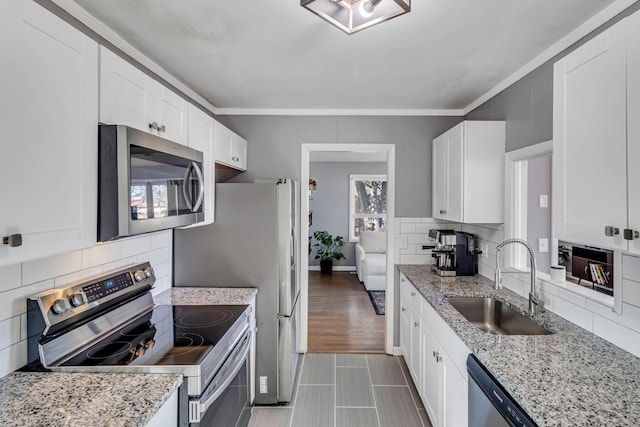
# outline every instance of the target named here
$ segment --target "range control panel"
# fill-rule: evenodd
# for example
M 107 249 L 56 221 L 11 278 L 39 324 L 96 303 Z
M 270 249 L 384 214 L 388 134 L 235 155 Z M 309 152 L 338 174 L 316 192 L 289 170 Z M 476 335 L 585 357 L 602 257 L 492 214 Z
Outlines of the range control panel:
M 66 288 L 47 291 L 29 298 L 28 301 L 36 302 L 44 318 L 48 319 L 48 324 L 52 325 L 71 318 L 74 316 L 108 303 L 113 299 L 150 288 L 155 283 L 155 277 L 153 269 L 148 262 L 121 270 L 99 277 L 72 285 Z

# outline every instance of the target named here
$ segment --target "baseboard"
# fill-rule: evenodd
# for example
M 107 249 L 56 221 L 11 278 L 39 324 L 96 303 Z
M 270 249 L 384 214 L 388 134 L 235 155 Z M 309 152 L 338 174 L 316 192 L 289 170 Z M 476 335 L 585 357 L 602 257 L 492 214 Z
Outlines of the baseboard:
M 399 347 L 393 347 L 393 355 L 396 356 L 401 356 L 403 355 L 401 347 L 397 346 Z
M 333 269 L 335 271 L 346 271 L 350 272 L 352 271 L 356 271 L 356 267 L 354 266 L 334 266 Z M 310 271 L 320 271 L 320 267 L 319 265 L 317 266 L 309 266 L 308 269 Z

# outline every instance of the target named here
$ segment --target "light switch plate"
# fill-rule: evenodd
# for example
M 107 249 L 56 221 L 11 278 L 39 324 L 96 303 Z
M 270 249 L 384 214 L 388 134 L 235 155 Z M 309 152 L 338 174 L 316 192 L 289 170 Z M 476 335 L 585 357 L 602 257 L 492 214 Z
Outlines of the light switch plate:
M 548 206 L 548 195 L 539 195 L 539 207 L 542 208 L 547 208 Z
M 546 253 L 549 251 L 548 240 L 547 238 L 540 238 L 539 241 L 539 245 L 538 252 L 541 253 Z

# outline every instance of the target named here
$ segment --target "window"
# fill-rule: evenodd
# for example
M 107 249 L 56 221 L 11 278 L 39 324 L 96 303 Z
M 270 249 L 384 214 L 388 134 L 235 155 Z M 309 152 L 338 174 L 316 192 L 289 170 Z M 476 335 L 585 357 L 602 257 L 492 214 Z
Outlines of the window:
M 387 214 L 386 203 L 387 175 L 350 175 L 349 222 L 349 241 L 354 242 L 359 241 L 360 232 L 364 230 L 371 231 L 386 231 L 386 220 Z

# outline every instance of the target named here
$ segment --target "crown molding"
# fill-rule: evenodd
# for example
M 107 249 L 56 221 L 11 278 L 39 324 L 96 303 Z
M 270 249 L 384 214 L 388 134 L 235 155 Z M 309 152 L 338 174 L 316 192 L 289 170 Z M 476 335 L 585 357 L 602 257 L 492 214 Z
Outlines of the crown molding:
M 451 116 L 460 117 L 464 115 L 463 109 L 329 109 L 309 109 L 287 108 L 278 109 L 262 108 L 218 108 L 215 113 L 220 115 L 287 116 Z

